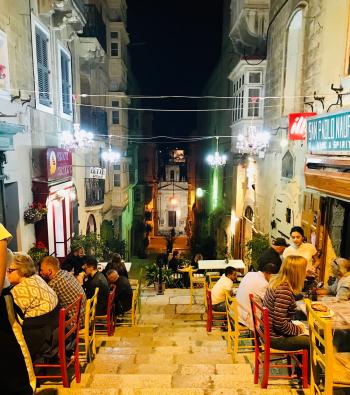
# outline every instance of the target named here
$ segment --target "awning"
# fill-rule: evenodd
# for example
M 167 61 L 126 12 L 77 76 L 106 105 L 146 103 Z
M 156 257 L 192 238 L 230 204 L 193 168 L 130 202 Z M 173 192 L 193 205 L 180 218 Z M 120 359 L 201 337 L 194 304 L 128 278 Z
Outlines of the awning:
M 0 151 L 9 151 L 14 150 L 13 145 L 13 136 L 18 133 L 23 132 L 24 132 L 25 126 L 23 125 L 5 122 L 6 121 L 0 121 Z

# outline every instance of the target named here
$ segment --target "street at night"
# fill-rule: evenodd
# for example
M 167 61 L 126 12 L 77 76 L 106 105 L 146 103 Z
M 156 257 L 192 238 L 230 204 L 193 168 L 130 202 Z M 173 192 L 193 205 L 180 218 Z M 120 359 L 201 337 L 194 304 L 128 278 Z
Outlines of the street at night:
M 350 0 L 97 0 L 0 0 L 0 393 L 4 395 L 137 395 L 350 394 Z

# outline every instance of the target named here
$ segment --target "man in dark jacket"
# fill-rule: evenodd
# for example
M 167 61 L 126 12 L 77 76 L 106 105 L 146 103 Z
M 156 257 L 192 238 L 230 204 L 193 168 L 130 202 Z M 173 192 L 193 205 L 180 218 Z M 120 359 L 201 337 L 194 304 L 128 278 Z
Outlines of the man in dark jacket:
M 74 276 L 76 276 L 83 271 L 83 266 L 85 262 L 85 255 L 84 248 L 80 246 L 78 246 L 70 253 L 62 264 L 61 269 L 71 272 L 73 269 L 74 271 Z
M 124 276 L 120 276 L 116 270 L 109 270 L 106 274 L 108 281 L 109 285 L 115 285 L 116 289 L 115 297 L 114 302 L 115 300 L 115 314 L 120 315 L 130 310 L 132 306 L 133 291 L 130 284 L 128 279 Z
M 282 261 L 280 256 L 284 253 L 285 248 L 289 246 L 284 238 L 277 238 L 272 241 L 272 245 L 264 251 L 258 260 L 258 263 L 259 271 L 262 271 L 266 264 L 271 263 L 275 265 L 277 269 L 277 273 L 281 267 Z
M 85 281 L 83 287 L 85 291 L 87 299 L 89 299 L 94 296 L 95 290 L 98 286 L 99 290 L 96 308 L 96 316 L 106 315 L 107 311 L 108 298 L 109 294 L 109 287 L 106 278 L 102 273 L 97 270 L 97 260 L 93 257 L 87 257 L 83 268 L 87 276 Z

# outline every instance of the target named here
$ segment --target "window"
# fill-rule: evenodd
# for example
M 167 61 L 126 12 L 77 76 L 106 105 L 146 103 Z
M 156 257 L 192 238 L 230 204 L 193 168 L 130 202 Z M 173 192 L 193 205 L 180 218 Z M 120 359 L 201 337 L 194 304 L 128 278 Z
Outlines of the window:
M 118 56 L 119 54 L 119 44 L 115 42 L 112 42 L 110 48 L 111 46 L 111 56 Z
M 303 9 L 298 9 L 292 18 L 288 27 L 287 36 L 286 57 L 285 72 L 284 95 L 284 114 L 296 112 L 301 109 L 302 102 L 301 101 L 301 74 L 303 59 L 303 38 L 304 34 L 303 23 Z
M 255 83 L 260 84 L 261 82 L 261 72 L 250 72 L 249 75 L 249 83 Z
M 72 105 L 71 100 L 72 100 L 71 77 L 71 60 L 69 54 L 65 51 L 61 49 L 60 52 L 61 77 L 61 107 L 64 114 L 71 115 L 72 113 Z
M 121 185 L 121 180 L 120 173 L 114 173 L 114 187 L 120 187 Z
M 290 179 L 293 178 L 294 174 L 294 162 L 292 154 L 291 155 L 290 151 L 287 151 L 283 157 L 282 160 L 282 177 Z
M 113 99 L 112 103 L 112 107 L 119 107 L 119 101 L 114 101 Z
M 119 115 L 119 111 L 112 111 L 112 123 L 115 124 L 119 124 L 120 120 Z
M 115 164 L 113 165 L 114 171 L 120 171 L 120 164 Z
M 34 53 L 35 57 L 36 69 L 36 79 L 38 91 L 37 96 L 38 101 L 40 105 L 47 107 L 52 107 L 51 94 L 50 68 L 49 47 L 49 36 L 48 32 L 44 31 L 39 25 L 35 25 L 34 31 L 35 37 L 34 36 L 35 45 L 33 46 L 35 49 Z
M 110 33 L 110 38 L 113 39 L 118 39 L 119 36 L 118 31 L 113 31 L 111 32 Z
M 170 227 L 174 227 L 175 229 L 176 225 L 176 211 L 168 211 L 168 226 Z
M 290 208 L 286 208 L 286 221 L 289 225 L 291 222 L 291 210 Z
M 248 117 L 259 117 L 259 105 L 260 105 L 259 101 L 260 93 L 260 88 L 249 88 L 248 91 Z

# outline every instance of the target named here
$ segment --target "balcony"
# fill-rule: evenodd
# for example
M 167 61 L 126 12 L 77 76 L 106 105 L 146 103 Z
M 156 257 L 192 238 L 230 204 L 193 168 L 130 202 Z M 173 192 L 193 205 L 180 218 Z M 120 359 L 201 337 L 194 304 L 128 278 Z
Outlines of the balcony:
M 85 13 L 85 6 L 83 0 L 38 0 L 38 6 L 39 14 L 46 16 L 52 16 L 52 23 L 54 28 L 61 30 L 68 26 L 74 33 L 81 33 L 86 22 Z
M 233 8 L 231 13 L 232 17 L 231 24 L 232 28 L 229 35 L 233 45 L 234 51 L 239 54 L 246 56 L 262 57 L 266 55 L 266 34 L 269 21 L 269 0 L 239 0 L 235 2 L 235 8 Z
M 79 37 L 92 37 L 96 38 L 105 52 L 107 51 L 106 28 L 106 26 L 103 20 L 101 15 L 98 11 L 95 5 L 89 4 L 91 5 L 85 5 L 85 15 L 87 21 L 82 33 Z
M 85 206 L 93 206 L 102 205 L 104 202 L 104 196 L 105 180 L 101 179 L 86 178 L 85 181 L 86 198 L 85 202 Z
M 104 136 L 108 135 L 107 116 L 107 112 L 99 108 L 87 107 L 82 106 L 80 109 L 80 118 L 81 128 L 87 131 L 92 132 L 96 135 L 104 135 Z

